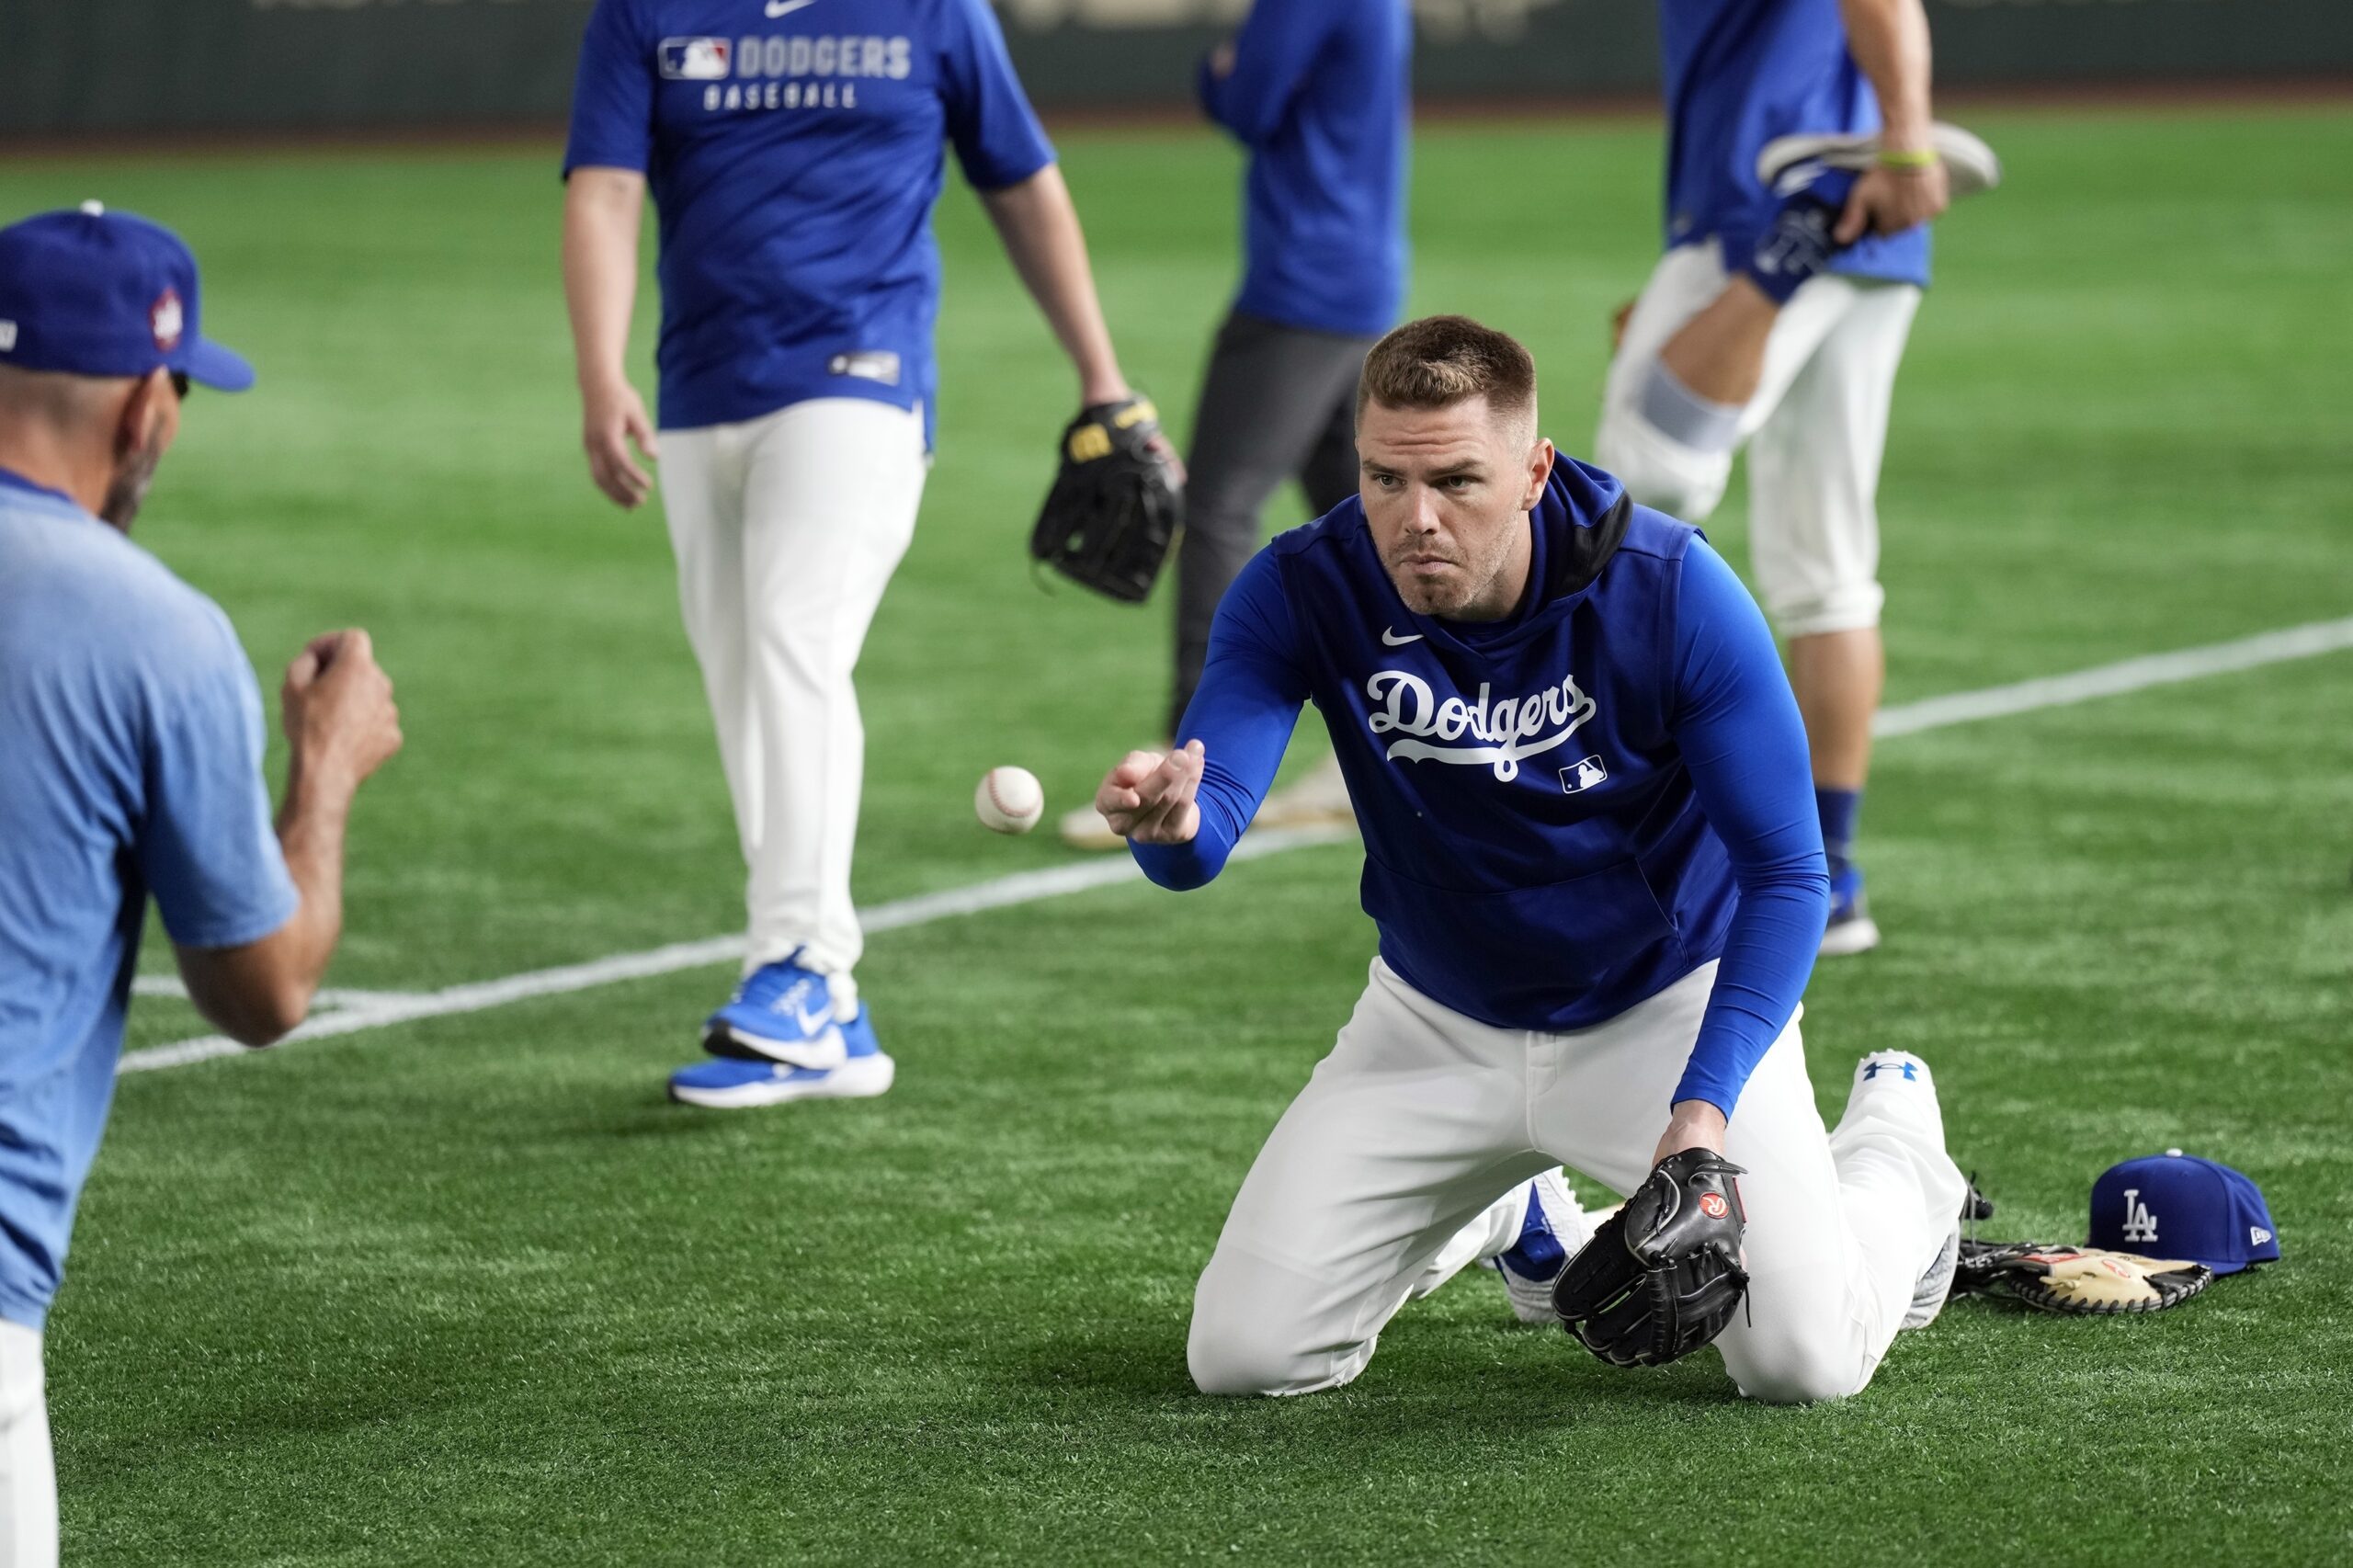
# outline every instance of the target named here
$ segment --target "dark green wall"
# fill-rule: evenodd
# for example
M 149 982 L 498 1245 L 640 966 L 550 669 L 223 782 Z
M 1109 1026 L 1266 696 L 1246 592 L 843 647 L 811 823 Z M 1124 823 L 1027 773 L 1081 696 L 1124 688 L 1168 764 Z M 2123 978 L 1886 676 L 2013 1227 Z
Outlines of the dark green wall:
M 565 111 L 574 51 L 592 0 L 0 0 L 0 134 L 337 128 L 551 121 Z M 2353 0 L 1932 0 L 1941 82 L 1975 84 L 2289 75 L 2353 75 Z M 1416 83 L 1427 96 L 1530 97 L 1641 90 L 1654 81 L 1651 8 L 1645 0 L 1426 0 Z M 1038 31 L 1015 22 L 1007 28 L 1034 94 L 1045 104 L 1135 104 L 1184 99 L 1191 60 L 1219 27 L 1104 29 L 1064 23 Z M 1020 0 L 1022 16 L 1101 14 L 1120 0 Z M 1195 15 L 1230 14 L 1238 0 L 1195 0 Z

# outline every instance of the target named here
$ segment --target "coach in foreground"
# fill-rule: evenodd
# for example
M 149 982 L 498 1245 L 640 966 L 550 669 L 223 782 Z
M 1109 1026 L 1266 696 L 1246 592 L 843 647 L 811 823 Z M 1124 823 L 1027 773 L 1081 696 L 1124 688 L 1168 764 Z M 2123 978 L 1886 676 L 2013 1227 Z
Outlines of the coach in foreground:
M 1223 601 L 1178 752 L 1131 754 L 1107 776 L 1097 802 L 1154 882 L 1187 890 L 1216 876 L 1272 778 L 1302 700 L 1324 713 L 1364 833 L 1363 904 L 1380 927 L 1380 953 L 1356 1013 L 1259 1153 L 1198 1288 L 1188 1355 L 1205 1392 L 1302 1393 L 1347 1383 L 1366 1366 L 1387 1318 L 1472 1261 L 1494 1265 L 1522 1318 L 1550 1319 L 1565 1263 L 1594 1233 L 1556 1168 L 1565 1162 L 1636 1198 L 1596 1247 L 1655 1240 L 1703 1282 L 1696 1335 L 1619 1300 L 1580 1335 L 1618 1360 L 1665 1360 L 1713 1335 L 1741 1391 L 1775 1403 L 1841 1397 L 1863 1387 L 1900 1327 L 1933 1317 L 1949 1277 L 1965 1182 L 1946 1153 L 1931 1076 L 1915 1057 L 1881 1052 L 1860 1064 L 1845 1119 L 1827 1134 L 1816 1111 L 1794 1020 L 1827 913 L 1827 879 L 1800 714 L 1758 608 L 1696 529 L 1630 502 L 1615 478 L 1557 455 L 1538 433 L 1533 361 L 1513 339 L 1458 316 L 1410 322 L 1373 347 L 1358 398 L 1360 494 L 1257 554 Z M 1627 1270 L 1589 1254 L 1562 1301 Z M 1745 1202 L 1747 1313 L 1737 1302 Z
M 158 464 L 175 438 L 189 381 L 241 392 L 254 380 L 243 359 L 199 336 L 197 267 L 186 247 L 165 229 L 91 205 L 0 228 L 0 1563 L 25 1568 L 57 1562 L 57 1514 L 43 1384 L 40 1335 L 108 1106 L 149 894 L 153 894 L 194 1005 L 213 1023 L 246 1045 L 267 1045 L 301 1023 L 339 937 L 344 826 L 358 785 L 402 744 L 391 689 L 362 631 L 315 639 L 290 665 L 281 696 L 291 757 L 286 797 L 274 826 L 261 776 L 263 709 L 252 669 L 223 612 L 126 537 Z

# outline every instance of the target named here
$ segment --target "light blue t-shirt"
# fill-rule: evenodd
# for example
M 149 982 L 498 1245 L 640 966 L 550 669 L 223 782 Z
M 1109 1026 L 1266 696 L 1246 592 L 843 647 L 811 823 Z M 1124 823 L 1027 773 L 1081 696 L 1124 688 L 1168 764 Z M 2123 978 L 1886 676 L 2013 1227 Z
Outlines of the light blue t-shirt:
M 0 1316 L 39 1329 L 58 1287 L 76 1201 L 104 1130 L 149 892 L 174 943 L 189 948 L 236 947 L 271 934 L 294 915 L 299 901 L 274 833 L 261 774 L 264 719 L 254 673 L 224 613 L 144 551 L 67 498 L 0 469 Z

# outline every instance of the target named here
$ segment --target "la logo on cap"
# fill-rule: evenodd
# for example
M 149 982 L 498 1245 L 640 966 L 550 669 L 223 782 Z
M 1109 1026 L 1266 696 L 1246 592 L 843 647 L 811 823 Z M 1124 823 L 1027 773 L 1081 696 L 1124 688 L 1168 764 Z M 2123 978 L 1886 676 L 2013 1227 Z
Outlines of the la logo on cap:
M 184 326 L 184 311 L 176 290 L 167 287 L 151 308 L 150 318 L 154 342 L 159 351 L 169 352 L 176 348 L 181 339 Z

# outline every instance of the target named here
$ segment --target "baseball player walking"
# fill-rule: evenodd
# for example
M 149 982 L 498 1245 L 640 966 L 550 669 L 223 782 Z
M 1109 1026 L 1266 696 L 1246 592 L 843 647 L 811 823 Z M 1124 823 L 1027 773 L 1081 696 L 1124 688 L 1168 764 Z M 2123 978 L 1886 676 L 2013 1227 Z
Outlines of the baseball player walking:
M 1632 502 L 1611 475 L 1562 458 L 1537 433 L 1534 363 L 1515 340 L 1458 316 L 1402 325 L 1370 351 L 1356 403 L 1361 494 L 1258 553 L 1225 597 L 1178 752 L 1131 754 L 1107 775 L 1097 801 L 1155 883 L 1187 890 L 1217 875 L 1274 774 L 1302 700 L 1323 713 L 1364 831 L 1363 905 L 1380 928 L 1380 952 L 1355 1015 L 1257 1156 L 1198 1288 L 1188 1350 L 1194 1380 L 1208 1392 L 1304 1393 L 1351 1381 L 1398 1306 L 1475 1259 L 1496 1266 L 1521 1316 L 1549 1316 L 1552 1284 L 1590 1230 L 1554 1169 L 1563 1161 L 1631 1194 L 1662 1167 L 1744 1171 L 1749 1310 L 1716 1341 L 1741 1391 L 1777 1403 L 1841 1397 L 1863 1387 L 1900 1326 L 1933 1316 L 1950 1275 L 1965 1182 L 1944 1150 L 1939 1109 L 1926 1065 L 1892 1052 L 1864 1062 L 1843 1120 L 1825 1133 L 1808 1080 L 1795 1017 L 1825 918 L 1827 881 L 1797 706 L 1756 605 L 1694 528 Z M 1722 1193 L 1699 1206 L 1728 1223 Z
M 1245 269 L 1239 291 L 1218 334 L 1202 386 L 1188 460 L 1186 528 L 1178 544 L 1174 690 L 1165 722 L 1174 729 L 1197 687 L 1218 602 L 1261 540 L 1261 512 L 1279 485 L 1296 476 L 1318 517 L 1355 492 L 1354 399 L 1358 372 L 1370 345 L 1394 323 L 1404 298 L 1407 261 L 1405 172 L 1410 133 L 1411 21 L 1404 0 L 1256 0 L 1238 34 L 1202 62 L 1196 82 L 1202 109 L 1249 151 L 1245 185 Z M 1345 786 L 1329 765 L 1266 801 L 1260 818 L 1270 826 L 1349 819 Z M 1063 818 L 1062 835 L 1076 847 L 1115 848 L 1123 842 L 1090 805 Z
M 591 477 L 616 504 L 640 505 L 654 483 L 630 448 L 655 456 L 654 431 L 624 369 L 642 201 L 650 188 L 660 222 L 660 475 L 686 626 L 703 675 L 748 868 L 749 949 L 740 988 L 704 1025 L 703 1044 L 719 1058 L 673 1075 L 673 1097 L 716 1108 L 885 1092 L 893 1074 L 851 975 L 863 944 L 849 890 L 865 744 L 851 674 L 890 576 L 909 543 L 928 464 L 940 259 L 928 223 L 949 144 L 1077 372 L 1083 405 L 1119 405 L 1131 397 L 1103 324 L 1077 216 L 984 0 L 598 0 L 583 45 L 567 153 L 564 262 Z
M 1763 605 L 1789 642 L 1791 678 L 1809 736 L 1818 817 L 1828 854 L 1833 902 L 1823 953 L 1864 951 L 1880 940 L 1851 851 L 1870 754 L 1870 728 L 1883 682 L 1876 495 L 1897 367 L 1930 269 L 1927 222 L 1943 211 L 1959 180 L 1984 184 L 1995 171 L 1982 142 L 1931 121 L 1929 37 L 1921 0 L 1663 0 L 1659 8 L 1668 120 L 1665 251 L 1627 320 L 1608 383 L 1595 454 L 1639 500 L 1696 523 L 1722 499 L 1736 448 L 1748 445 L 1753 562 Z
M 291 757 L 284 802 L 274 826 L 262 779 L 262 708 L 252 668 L 222 611 L 126 537 L 159 463 L 176 437 L 189 382 L 240 392 L 255 380 L 245 361 L 201 335 L 197 267 L 184 244 L 158 225 L 89 205 L 0 228 L 0 1565 L 37 1568 L 58 1561 L 58 1520 L 42 1365 L 42 1327 L 59 1285 L 79 1193 L 93 1161 L 109 1105 L 148 899 L 152 893 L 194 1006 L 233 1039 L 261 1046 L 300 1024 L 339 939 L 344 828 L 358 786 L 402 744 L 391 686 L 359 630 L 317 638 L 290 665 L 281 697 Z

